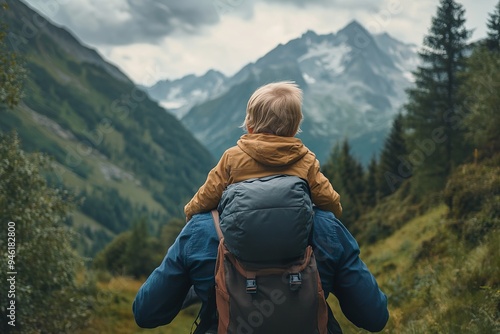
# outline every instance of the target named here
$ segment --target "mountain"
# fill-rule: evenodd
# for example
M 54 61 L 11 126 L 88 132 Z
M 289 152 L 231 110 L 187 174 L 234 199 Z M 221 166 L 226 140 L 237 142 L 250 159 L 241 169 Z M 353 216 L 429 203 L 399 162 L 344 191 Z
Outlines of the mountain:
M 227 79 L 225 75 L 220 72 L 214 70 L 210 70 L 202 76 L 196 76 L 191 74 L 175 80 L 162 80 L 150 87 L 143 87 L 147 92 L 151 98 L 159 102 L 161 106 L 165 107 L 179 118 L 183 117 L 192 107 L 199 103 L 204 102 L 210 98 L 213 98 L 225 90 L 225 86 Z
M 7 41 L 10 48 L 24 57 L 28 73 L 22 101 L 14 110 L 1 110 L 0 131 L 8 132 L 14 129 L 18 132 L 25 150 L 46 152 L 52 156 L 54 171 L 48 176 L 51 183 L 68 188 L 74 193 L 79 204 L 70 222 L 81 234 L 79 247 L 85 254 L 94 254 L 115 235 L 129 228 L 137 219 L 148 217 L 151 231 L 156 231 L 171 218 L 183 216 L 183 206 L 202 183 L 209 169 L 214 163 L 212 156 L 177 119 L 153 101 L 116 67 L 106 62 L 96 51 L 84 46 L 68 31 L 51 23 L 20 1 L 7 1 L 9 9 L 2 12 L 2 18 L 9 30 Z
M 233 145 L 243 132 L 238 127 L 244 120 L 246 104 L 252 92 L 261 85 L 274 81 L 285 80 L 295 80 L 304 91 L 304 103 L 303 108 L 305 120 L 302 125 L 303 132 L 299 136 L 309 148 L 315 152 L 321 161 L 327 159 L 335 143 L 345 138 L 350 140 L 355 155 L 366 164 L 380 149 L 394 116 L 405 100 L 405 90 L 412 82 L 411 71 L 415 69 L 418 61 L 415 45 L 402 43 L 385 33 L 372 36 L 359 22 L 353 21 L 335 34 L 319 35 L 312 31 L 308 31 L 298 38 L 279 45 L 255 62 L 247 65 L 233 76 L 225 80 L 216 94 L 201 102 L 197 102 L 181 119 L 187 128 L 218 158 L 226 148 Z

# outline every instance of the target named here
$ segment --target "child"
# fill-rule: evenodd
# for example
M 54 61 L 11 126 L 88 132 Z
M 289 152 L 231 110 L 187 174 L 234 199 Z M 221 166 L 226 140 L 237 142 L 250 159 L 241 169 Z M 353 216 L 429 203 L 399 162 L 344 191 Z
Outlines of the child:
M 207 179 L 184 209 L 188 221 L 195 214 L 208 211 L 216 208 L 226 187 L 230 184 L 253 178 L 282 174 L 298 176 L 308 182 L 313 203 L 321 209 L 333 212 L 336 217 L 340 217 L 342 212 L 339 194 L 335 191 L 329 181 L 320 171 L 320 165 L 314 154 L 299 139 L 294 137 L 300 131 L 299 127 L 303 117 L 301 108 L 302 100 L 302 90 L 293 82 L 285 81 L 265 85 L 256 90 L 248 101 L 245 120 L 242 126 L 249 132 L 242 136 L 234 146 L 225 151 L 217 165 L 209 173 Z

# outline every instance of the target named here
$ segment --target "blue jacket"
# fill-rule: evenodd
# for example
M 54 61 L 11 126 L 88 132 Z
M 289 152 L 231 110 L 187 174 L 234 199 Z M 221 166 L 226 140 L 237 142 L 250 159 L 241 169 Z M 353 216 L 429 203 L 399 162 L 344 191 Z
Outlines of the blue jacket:
M 203 317 L 214 282 L 214 272 L 219 240 L 216 233 L 211 213 L 196 214 L 184 228 L 168 251 L 160 266 L 154 270 L 139 290 L 133 304 L 133 311 L 137 325 L 144 328 L 152 328 L 170 323 L 181 309 L 186 296 L 192 285 L 202 302 L 201 321 L 207 321 Z M 322 284 L 326 298 L 331 292 L 338 298 L 343 313 L 354 325 L 373 332 L 382 331 L 388 320 L 387 298 L 379 288 L 376 280 L 359 257 L 359 247 L 352 235 L 332 213 L 315 209 L 312 243 Z

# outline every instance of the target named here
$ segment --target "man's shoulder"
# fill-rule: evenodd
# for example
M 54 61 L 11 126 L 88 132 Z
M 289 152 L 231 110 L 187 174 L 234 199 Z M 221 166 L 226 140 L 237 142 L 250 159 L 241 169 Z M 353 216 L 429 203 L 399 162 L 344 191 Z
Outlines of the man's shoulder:
M 204 212 L 206 213 L 195 214 L 189 222 L 185 226 L 177 238 L 184 249 L 184 251 L 188 258 L 201 256 L 199 254 L 210 253 L 211 257 L 215 251 L 216 252 L 219 239 L 216 232 L 213 219 L 210 212 Z
M 214 225 L 213 218 L 210 212 L 204 212 L 197 214 L 193 215 L 192 219 L 187 223 L 183 230 L 183 232 L 188 233 L 192 233 L 193 231 L 204 230 L 209 230 L 214 228 Z
M 337 219 L 333 213 L 328 211 L 322 210 L 315 208 L 314 213 L 315 214 L 313 231 L 315 235 L 324 238 L 331 238 L 333 242 L 341 242 L 345 239 L 354 239 L 346 227 Z

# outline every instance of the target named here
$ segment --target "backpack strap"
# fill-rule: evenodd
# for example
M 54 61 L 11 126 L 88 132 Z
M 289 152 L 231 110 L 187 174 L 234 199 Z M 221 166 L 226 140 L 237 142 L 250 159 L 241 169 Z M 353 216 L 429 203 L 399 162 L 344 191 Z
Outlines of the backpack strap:
M 211 213 L 214 221 L 214 225 L 216 229 L 219 239 L 220 241 L 223 237 L 223 235 L 220 226 L 219 218 L 219 214 L 217 210 L 212 210 Z

